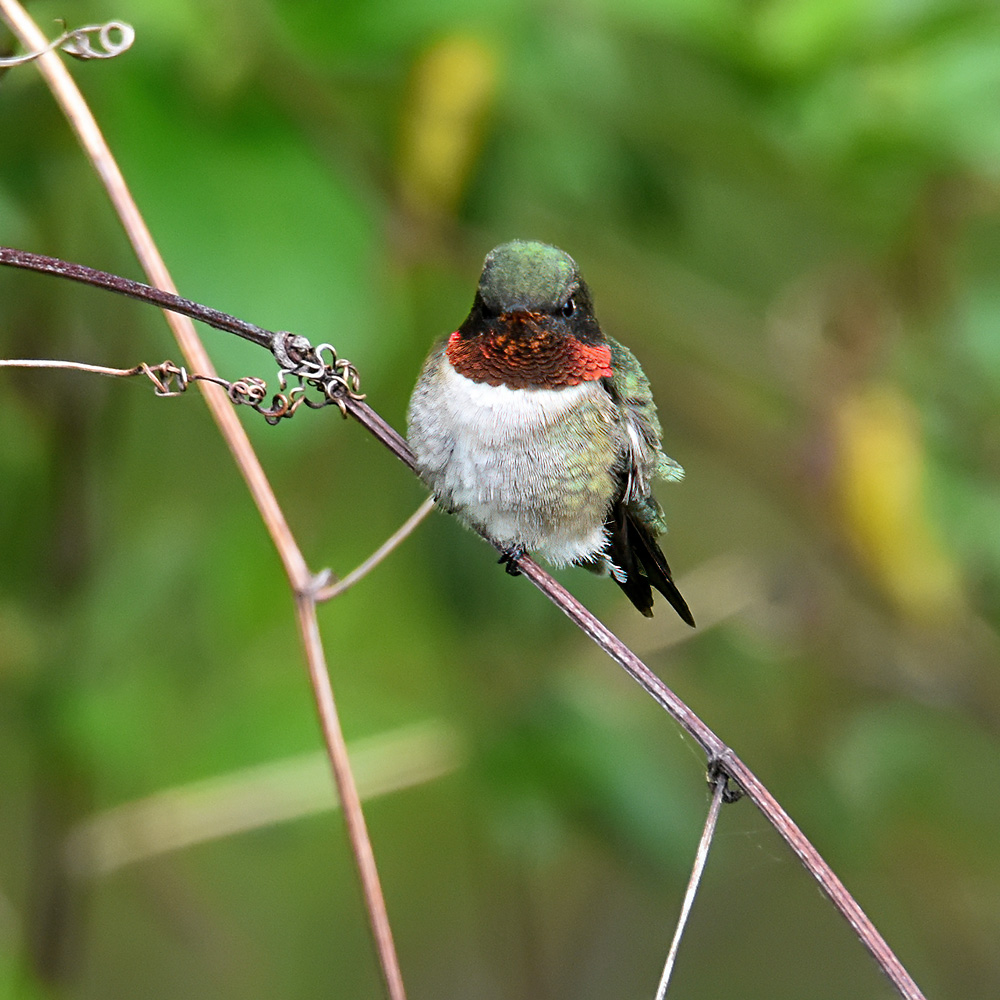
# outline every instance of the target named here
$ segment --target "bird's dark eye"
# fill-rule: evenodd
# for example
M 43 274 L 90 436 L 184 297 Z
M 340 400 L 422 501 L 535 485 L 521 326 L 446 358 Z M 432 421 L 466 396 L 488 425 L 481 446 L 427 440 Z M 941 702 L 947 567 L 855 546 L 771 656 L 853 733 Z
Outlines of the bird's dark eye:
M 571 296 L 562 306 L 560 312 L 563 317 L 568 319 L 573 316 L 576 310 L 576 305 L 574 300 Z

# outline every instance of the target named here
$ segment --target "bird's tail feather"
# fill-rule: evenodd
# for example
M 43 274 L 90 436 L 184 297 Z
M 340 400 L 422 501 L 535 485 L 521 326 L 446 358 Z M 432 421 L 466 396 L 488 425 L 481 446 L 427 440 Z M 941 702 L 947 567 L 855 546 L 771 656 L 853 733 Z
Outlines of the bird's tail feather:
M 674 583 L 669 566 L 653 535 L 629 512 L 625 504 L 619 503 L 612 509 L 607 522 L 610 542 L 608 554 L 613 563 L 622 570 L 623 579 L 613 573 L 616 581 L 634 606 L 647 617 L 651 617 L 653 604 L 652 587 L 658 589 L 686 624 L 695 627 L 694 618 L 685 600 Z

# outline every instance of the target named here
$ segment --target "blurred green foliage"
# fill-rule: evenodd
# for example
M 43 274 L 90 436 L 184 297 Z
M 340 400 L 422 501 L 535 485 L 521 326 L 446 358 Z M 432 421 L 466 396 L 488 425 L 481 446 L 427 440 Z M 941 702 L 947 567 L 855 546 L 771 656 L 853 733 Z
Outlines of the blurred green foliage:
M 43 28 L 118 18 L 136 26 L 137 44 L 119 60 L 73 65 L 183 294 L 260 324 L 330 341 L 360 368 L 370 403 L 399 427 L 423 355 L 465 316 L 484 252 L 513 236 L 546 239 L 573 253 L 589 280 L 603 325 L 641 357 L 657 395 L 669 449 L 689 478 L 659 492 L 673 527 L 665 548 L 701 627 L 690 635 L 661 608 L 652 623 L 635 616 L 615 587 L 576 571 L 560 574 L 755 768 L 861 901 L 929 997 L 994 998 L 1000 983 L 1000 887 L 998 777 L 1000 574 L 1000 10 L 992 0 L 590 0 L 581 4 L 383 0 L 377 2 L 82 0 L 68 10 L 46 0 L 30 6 Z M 317 749 L 318 733 L 281 567 L 199 399 L 156 400 L 146 386 L 69 373 L 3 371 L 0 387 L 0 993 L 26 997 L 378 997 L 380 986 L 340 819 L 331 814 L 273 824 L 87 876 L 68 850 L 80 823 L 110 806 Z M 424 719 L 455 735 L 461 750 L 449 775 L 370 801 L 367 812 L 411 997 L 649 997 L 655 987 L 706 804 L 702 759 L 661 714 L 526 583 L 504 576 L 489 547 L 437 514 L 382 567 L 320 614 L 348 738 L 375 737 Z M 763 821 L 746 803 L 726 809 L 676 975 L 678 997 L 890 996 L 874 965 Z M 417 481 L 359 429 L 324 410 L 274 428 L 241 413 L 311 565 L 346 573 L 403 521 L 423 498 Z M 139 277 L 104 195 L 36 72 L 29 66 L 0 75 L 0 242 Z M 0 269 L 0 353 L 126 366 L 178 355 L 154 310 L 50 278 Z M 209 330 L 204 336 L 222 374 L 273 377 L 273 362 L 244 343 Z

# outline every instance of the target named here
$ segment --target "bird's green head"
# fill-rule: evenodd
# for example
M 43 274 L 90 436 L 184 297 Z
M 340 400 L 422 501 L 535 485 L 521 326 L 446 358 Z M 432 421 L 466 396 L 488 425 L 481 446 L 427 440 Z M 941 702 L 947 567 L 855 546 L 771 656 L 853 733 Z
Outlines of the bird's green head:
M 487 310 L 499 314 L 521 311 L 536 312 L 551 312 L 565 305 L 579 289 L 582 282 L 577 265 L 569 255 L 555 247 L 540 242 L 516 240 L 496 247 L 486 257 L 477 292 Z
M 446 356 L 457 372 L 473 381 L 518 388 L 555 388 L 612 376 L 610 349 L 594 315 L 590 295 L 574 260 L 558 248 L 538 242 L 515 241 L 497 247 L 487 255 L 472 308 L 462 325 L 449 338 Z
M 545 329 L 555 336 L 570 336 L 587 343 L 604 342 L 604 337 L 594 315 L 590 293 L 573 258 L 558 248 L 541 242 L 516 240 L 497 247 L 487 255 L 471 312 L 459 331 L 464 338 L 478 336 L 490 330 L 504 329 L 509 336 L 521 337 L 531 330 Z

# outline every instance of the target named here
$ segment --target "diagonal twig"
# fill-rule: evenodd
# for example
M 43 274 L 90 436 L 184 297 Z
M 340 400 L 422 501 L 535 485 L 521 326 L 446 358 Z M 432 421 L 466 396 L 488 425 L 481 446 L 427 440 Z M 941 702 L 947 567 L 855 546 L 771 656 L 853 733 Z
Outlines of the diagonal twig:
M 275 343 L 282 336 L 209 307 L 201 305 L 178 295 L 174 292 L 96 269 L 40 254 L 4 247 L 0 259 L 3 264 L 27 270 L 42 271 L 84 284 L 113 291 L 121 295 L 159 306 L 166 311 L 191 318 L 227 332 L 233 333 L 273 352 Z

